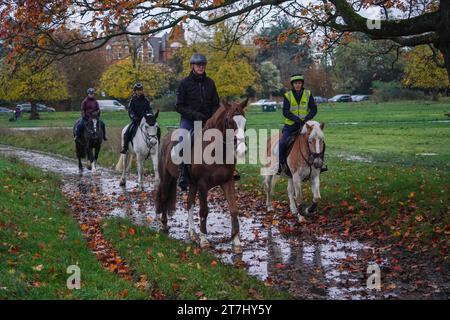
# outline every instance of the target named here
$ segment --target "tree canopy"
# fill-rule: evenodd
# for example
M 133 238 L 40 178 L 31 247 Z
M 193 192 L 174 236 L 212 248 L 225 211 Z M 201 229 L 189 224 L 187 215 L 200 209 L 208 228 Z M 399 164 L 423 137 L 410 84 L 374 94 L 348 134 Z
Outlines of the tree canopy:
M 96 1 L 64 0 L 30 0 L 24 1 L 4 0 L 0 8 L 0 39 L 12 49 L 9 56 L 22 55 L 33 52 L 50 56 L 48 63 L 63 56 L 75 54 L 84 50 L 93 50 L 106 44 L 109 39 L 126 34 L 143 35 L 155 34 L 163 30 L 194 21 L 207 27 L 231 19 L 236 30 L 251 30 L 267 17 L 284 16 L 294 22 L 294 27 L 286 32 L 302 37 L 310 45 L 313 39 L 320 43 L 316 46 L 323 49 L 338 42 L 343 37 L 352 32 L 361 32 L 366 34 L 372 39 L 389 39 L 401 46 L 413 46 L 429 44 L 442 53 L 449 78 L 450 75 L 450 2 L 435 0 L 407 0 L 389 1 L 367 0 L 320 0 L 298 1 L 276 0 L 213 0 L 181 1 L 159 0 L 155 1 L 133 0 Z M 84 31 L 79 36 L 67 38 L 59 36 L 68 24 L 75 25 Z M 382 16 L 369 19 L 363 15 L 368 9 L 379 10 Z M 133 28 L 138 22 L 141 27 Z
M 134 67 L 132 62 L 129 58 L 125 60 L 119 61 L 109 66 L 101 77 L 100 90 L 105 92 L 108 96 L 120 99 L 128 99 L 131 95 L 134 84 L 138 82 L 142 83 L 144 87 L 144 91 L 146 95 L 152 98 L 160 96 L 167 91 L 172 73 L 166 66 L 158 64 L 139 64 Z

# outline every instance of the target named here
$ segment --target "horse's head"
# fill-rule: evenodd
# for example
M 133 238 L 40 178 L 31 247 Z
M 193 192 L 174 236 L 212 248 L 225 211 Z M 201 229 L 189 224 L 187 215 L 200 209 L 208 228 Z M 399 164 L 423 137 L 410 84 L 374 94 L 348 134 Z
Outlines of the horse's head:
M 323 131 L 325 124 L 323 123 L 319 123 L 315 121 L 308 121 L 303 128 L 302 133 L 306 133 L 308 141 L 309 155 L 308 162 L 316 168 L 321 168 L 323 164 L 324 142 L 324 135 Z
M 157 144 L 158 140 L 158 124 L 156 120 L 159 114 L 159 109 L 155 114 L 151 113 L 146 114 L 142 119 L 140 125 L 140 127 L 144 135 L 147 144 L 151 147 L 155 146 Z
M 225 113 L 224 117 L 225 123 L 225 129 L 233 129 L 235 133 L 234 136 L 236 140 L 235 148 L 237 156 L 240 158 L 244 156 L 247 150 L 247 147 L 245 141 L 245 127 L 246 123 L 245 112 L 245 108 L 248 102 L 248 97 L 246 100 L 240 103 L 234 102 L 229 103 L 224 101 Z
M 85 129 L 86 127 L 85 133 L 86 131 L 86 137 L 90 140 L 94 139 L 98 139 L 101 137 L 98 124 L 99 122 L 97 118 L 93 117 L 94 118 L 88 118 L 90 119 L 86 122 Z

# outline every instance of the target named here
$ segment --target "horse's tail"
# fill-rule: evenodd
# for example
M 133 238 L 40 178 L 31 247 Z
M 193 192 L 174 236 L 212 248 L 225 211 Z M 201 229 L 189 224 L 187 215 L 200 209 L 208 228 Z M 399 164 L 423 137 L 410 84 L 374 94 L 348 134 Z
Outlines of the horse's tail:
M 168 139 L 163 138 L 158 160 L 159 164 L 158 170 L 160 177 L 160 182 L 157 189 L 156 196 L 156 213 L 159 214 L 165 213 L 170 214 L 174 212 L 176 207 L 176 194 L 177 186 L 176 184 L 177 180 L 170 173 L 167 167 L 166 159 L 166 155 L 170 156 L 170 143 L 164 143 Z
M 123 171 L 125 163 L 125 159 L 126 155 L 125 154 L 121 154 L 117 163 L 115 167 L 115 170 L 119 171 Z

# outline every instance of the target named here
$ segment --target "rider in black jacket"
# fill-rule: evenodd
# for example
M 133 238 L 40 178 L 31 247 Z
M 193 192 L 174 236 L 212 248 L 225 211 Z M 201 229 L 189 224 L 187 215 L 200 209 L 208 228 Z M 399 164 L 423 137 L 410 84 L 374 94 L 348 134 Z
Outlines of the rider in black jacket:
M 202 54 L 198 53 L 194 53 L 190 60 L 191 71 L 188 76 L 182 79 L 177 90 L 175 110 L 181 115 L 180 124 L 180 128 L 190 131 L 194 130 L 194 121 L 202 121 L 203 125 L 215 112 L 219 108 L 220 104 L 219 96 L 215 84 L 213 80 L 207 76 L 205 71 L 207 63 L 206 57 Z M 189 183 L 186 164 L 182 163 L 179 167 L 179 174 L 178 185 L 182 190 L 186 190 Z
M 133 91 L 133 95 L 129 103 L 128 109 L 128 113 L 131 120 L 132 121 L 124 135 L 124 143 L 122 147 L 121 153 L 126 154 L 128 150 L 129 143 L 133 138 L 142 119 L 146 114 L 153 113 L 148 98 L 144 95 L 143 90 L 143 86 L 140 82 L 134 85 Z

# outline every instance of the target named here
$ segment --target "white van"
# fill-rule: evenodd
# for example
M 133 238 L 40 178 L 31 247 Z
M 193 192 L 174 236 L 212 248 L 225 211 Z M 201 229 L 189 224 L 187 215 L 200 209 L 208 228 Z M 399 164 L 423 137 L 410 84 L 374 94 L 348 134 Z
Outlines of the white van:
M 125 110 L 125 106 L 122 105 L 119 101 L 115 100 L 96 100 L 98 101 L 100 110 L 105 111 L 121 111 Z

